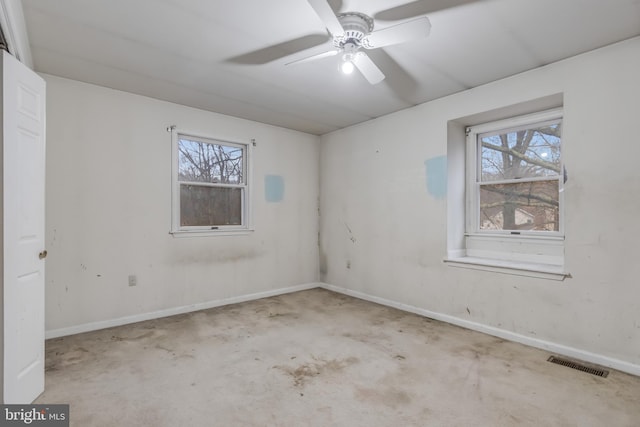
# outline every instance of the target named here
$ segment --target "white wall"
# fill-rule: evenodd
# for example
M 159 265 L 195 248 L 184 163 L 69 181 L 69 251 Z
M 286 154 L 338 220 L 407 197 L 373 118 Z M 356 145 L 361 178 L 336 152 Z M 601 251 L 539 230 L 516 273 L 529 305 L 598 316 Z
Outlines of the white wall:
M 318 230 L 319 152 L 318 137 L 302 133 L 212 113 L 44 74 L 47 84 L 47 170 L 46 227 L 48 252 L 46 278 L 46 327 L 48 331 L 67 330 L 94 322 L 103 322 L 146 313 L 271 291 L 317 281 L 318 261 L 317 234 Z M 208 136 L 246 142 L 255 137 L 258 146 L 253 149 L 253 183 L 252 201 L 255 231 L 248 235 L 178 238 L 170 236 L 171 142 L 166 128 L 171 125 Z M 284 179 L 284 199 L 277 204 L 265 201 L 265 175 L 278 175 Z M 128 275 L 137 275 L 138 286 L 128 287 Z
M 502 331 L 534 341 L 550 342 L 639 367 L 640 363 L 640 264 L 636 258 L 640 239 L 640 140 L 636 126 L 640 117 L 640 37 L 628 41 L 326 135 L 321 138 L 321 238 L 320 269 L 322 281 L 350 291 L 439 314 L 458 323 L 476 326 L 480 330 Z M 560 93 L 563 94 L 565 115 L 563 134 L 564 160 L 570 176 L 566 186 L 566 268 L 573 277 L 562 282 L 449 267 L 442 262 L 447 252 L 447 199 L 428 189 L 425 162 L 447 154 L 448 126 L 449 121 Z M 444 186 L 446 170 L 436 184 Z

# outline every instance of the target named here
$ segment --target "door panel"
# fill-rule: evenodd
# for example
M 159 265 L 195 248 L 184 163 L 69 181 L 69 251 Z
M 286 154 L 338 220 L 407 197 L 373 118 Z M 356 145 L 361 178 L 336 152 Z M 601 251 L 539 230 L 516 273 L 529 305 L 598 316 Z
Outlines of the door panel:
M 3 163 L 3 243 L 4 261 L 3 284 L 3 327 L 4 331 L 3 396 L 4 403 L 31 403 L 44 389 L 44 260 L 38 256 L 44 251 L 44 183 L 45 161 L 45 83 L 40 77 L 3 50 L 2 68 L 3 82 L 3 126 L 2 133 Z

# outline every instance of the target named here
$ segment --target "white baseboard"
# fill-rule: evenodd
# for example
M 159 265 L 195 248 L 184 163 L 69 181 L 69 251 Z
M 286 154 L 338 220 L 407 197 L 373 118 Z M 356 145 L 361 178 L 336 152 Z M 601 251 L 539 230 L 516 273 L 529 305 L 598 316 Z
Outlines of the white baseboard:
M 309 283 L 290 287 L 228 298 L 166 309 L 101 321 L 93 322 L 69 327 L 50 330 L 46 331 L 45 338 L 48 339 L 88 332 L 113 327 L 149 320 L 180 314 L 243 302 L 265 298 L 320 287 L 320 283 Z
M 534 338 L 486 325 L 435 312 L 409 305 L 378 297 L 372 296 L 356 291 L 323 283 L 319 287 L 329 290 L 372 302 L 391 307 L 472 330 L 548 351 L 552 353 L 611 368 L 634 375 L 640 376 L 640 365 L 635 364 L 563 345 Z

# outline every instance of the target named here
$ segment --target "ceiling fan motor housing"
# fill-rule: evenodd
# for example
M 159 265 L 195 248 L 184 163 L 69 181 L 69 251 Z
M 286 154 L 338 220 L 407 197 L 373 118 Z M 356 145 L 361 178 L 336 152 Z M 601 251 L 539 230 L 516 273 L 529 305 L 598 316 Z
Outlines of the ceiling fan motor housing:
M 357 12 L 348 12 L 337 15 L 338 19 L 344 30 L 344 34 L 334 36 L 334 45 L 346 51 L 354 51 L 363 45 L 364 38 L 373 30 L 374 24 L 374 20 L 370 17 L 364 14 Z

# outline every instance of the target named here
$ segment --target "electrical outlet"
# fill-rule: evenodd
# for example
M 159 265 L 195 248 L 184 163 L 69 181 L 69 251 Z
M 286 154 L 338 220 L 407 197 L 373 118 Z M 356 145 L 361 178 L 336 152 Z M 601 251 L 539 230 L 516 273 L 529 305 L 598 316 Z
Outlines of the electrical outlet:
M 128 284 L 131 288 L 131 286 L 136 286 L 137 284 L 137 277 L 134 275 L 129 275 L 128 278 Z

